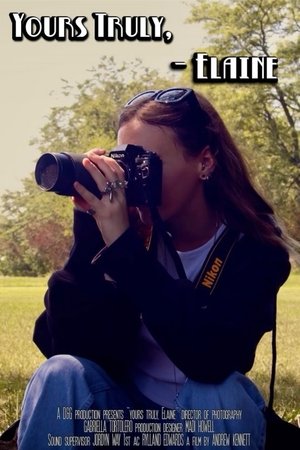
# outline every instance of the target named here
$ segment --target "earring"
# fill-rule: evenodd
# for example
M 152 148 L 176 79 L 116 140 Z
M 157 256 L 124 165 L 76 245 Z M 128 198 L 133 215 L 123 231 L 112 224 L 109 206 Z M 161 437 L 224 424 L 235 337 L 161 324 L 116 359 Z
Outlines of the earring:
M 209 180 L 209 175 L 207 175 L 204 173 L 200 175 L 200 179 L 203 181 L 205 181 Z
M 207 181 L 209 180 L 212 173 L 212 172 L 207 174 L 206 172 L 205 174 L 206 170 L 206 166 L 205 164 L 201 164 L 201 168 L 202 172 L 200 175 L 200 179 L 203 181 Z
M 200 162 L 201 166 L 201 171 L 202 173 L 200 175 L 200 179 L 203 181 L 207 180 L 207 175 L 205 174 L 205 170 L 206 168 L 205 164 L 201 164 Z

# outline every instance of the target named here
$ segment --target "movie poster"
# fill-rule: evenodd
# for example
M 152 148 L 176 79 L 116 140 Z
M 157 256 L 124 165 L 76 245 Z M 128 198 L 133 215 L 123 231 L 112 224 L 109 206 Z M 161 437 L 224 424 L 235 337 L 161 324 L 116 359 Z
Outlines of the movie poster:
M 0 434 L 20 417 L 24 391 L 33 373 L 46 359 L 32 340 L 35 322 L 44 309 L 44 296 L 50 274 L 64 263 L 72 244 L 72 204 L 69 194 L 42 193 L 34 174 L 38 158 L 45 152 L 68 152 L 83 153 L 95 147 L 111 150 L 116 144 L 117 109 L 141 90 L 163 90 L 173 86 L 183 88 L 166 102 L 183 101 L 181 96 L 193 96 L 187 90 L 191 88 L 209 97 L 240 144 L 251 167 L 261 171 L 258 183 L 271 202 L 275 202 L 292 236 L 299 239 L 299 105 L 297 98 L 299 51 L 299 22 L 297 2 L 285 0 L 240 1 L 164 0 L 76 0 L 2 0 L 0 7 L 1 89 L 1 135 L 0 194 L 1 198 L 0 225 L 0 391 Z M 142 375 L 138 380 L 147 392 L 157 392 L 149 402 L 105 402 L 103 407 L 59 400 L 69 386 L 66 378 L 60 378 L 61 386 L 49 401 L 55 404 L 50 413 L 48 426 L 40 425 L 37 444 L 24 443 L 21 449 L 74 448 L 111 448 L 254 449 L 264 437 L 263 401 L 267 402 L 271 356 L 270 332 L 260 343 L 255 365 L 250 373 L 252 382 L 235 371 L 224 381 L 199 383 L 188 377 L 164 354 L 142 319 L 142 338 L 146 341 L 150 359 L 157 358 L 153 368 L 144 354 L 140 362 L 143 369 L 157 376 L 161 364 L 162 380 L 150 389 Z M 294 258 L 291 278 L 280 292 L 280 318 L 278 344 L 281 359 L 276 380 L 281 391 L 276 405 L 278 414 L 295 425 L 299 417 L 299 393 L 290 390 L 293 385 L 297 386 L 299 335 L 299 305 L 294 301 L 299 292 L 299 275 Z M 198 280 L 210 293 L 218 283 L 235 238 L 228 235 L 226 243 L 213 254 L 214 258 L 206 259 L 206 270 Z M 112 203 L 118 189 L 127 188 L 128 182 L 109 182 L 104 193 Z M 110 341 L 121 348 L 123 336 L 102 322 Z M 199 174 L 200 181 L 208 184 L 217 161 L 209 158 L 200 166 L 204 169 L 211 163 L 212 171 Z M 143 166 L 138 166 L 137 176 L 151 175 L 152 160 L 146 160 L 143 153 Z M 164 388 L 169 383 L 176 391 L 176 403 L 171 407 Z M 223 234 L 223 224 L 216 222 L 212 247 Z M 184 362 L 196 344 L 191 340 L 182 357 Z M 205 359 L 189 362 L 195 374 L 199 365 L 205 365 Z M 174 317 L 171 313 L 169 322 L 165 318 L 168 335 Z M 245 408 L 232 399 L 245 397 Z M 160 388 L 162 401 L 154 401 Z M 211 339 L 222 338 L 218 329 Z M 170 380 L 170 363 L 173 368 L 174 380 Z M 94 105 L 91 93 L 95 94 L 98 104 Z M 176 339 L 178 349 L 185 340 Z M 95 209 L 88 208 L 89 215 L 95 215 Z M 172 277 L 176 266 L 167 270 Z M 14 439 L 14 435 L 5 435 L 6 440 Z M 283 344 L 284 340 L 289 343 L 288 351 Z M 83 252 L 88 253 L 86 239 Z M 204 301 L 201 314 L 208 306 Z M 288 277 L 285 271 L 280 282 Z M 252 396 L 250 408 L 247 395 Z M 78 397 L 84 394 L 80 386 Z M 76 288 L 70 291 L 76 297 Z

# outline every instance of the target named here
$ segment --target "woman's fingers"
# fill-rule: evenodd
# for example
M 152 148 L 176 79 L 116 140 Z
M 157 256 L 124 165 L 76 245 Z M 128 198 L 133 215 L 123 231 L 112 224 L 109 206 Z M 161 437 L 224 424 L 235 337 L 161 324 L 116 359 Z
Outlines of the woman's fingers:
M 90 205 L 79 195 L 77 195 L 72 197 L 72 200 L 75 208 L 80 211 L 85 212 L 89 209 Z
M 103 173 L 107 181 L 111 181 L 112 182 L 118 180 L 124 180 L 124 171 L 117 161 L 110 157 L 102 156 L 104 155 L 98 155 L 93 153 L 89 156 L 90 162 L 91 160 L 93 164 L 98 167 L 101 172 Z
M 124 179 L 124 171 L 114 159 L 93 153 L 89 158 L 84 158 L 83 165 L 93 178 L 96 183 L 101 195 L 97 197 L 78 182 L 73 185 L 84 201 L 76 202 L 80 207 L 87 206 L 98 209 L 100 199 L 101 201 L 106 197 L 111 202 L 115 197 L 122 198 L 126 196 L 124 191 L 126 183 Z M 120 192 L 123 195 L 119 196 Z
M 124 178 L 125 173 L 121 166 L 113 159 L 102 154 L 102 152 L 90 151 L 83 160 L 83 165 L 95 181 L 100 192 L 98 196 L 95 195 L 78 182 L 74 182 L 74 187 L 83 200 L 78 205 L 87 205 L 86 211 L 93 215 L 101 232 L 106 245 L 109 245 L 117 239 L 128 227 L 129 223 L 126 198 L 125 193 L 126 182 Z
M 102 191 L 104 190 L 106 185 L 107 179 L 105 174 L 104 171 L 89 158 L 84 158 L 83 160 L 83 164 L 84 168 L 88 171 L 93 178 L 96 183 L 99 190 Z
M 115 195 L 121 199 L 125 196 L 124 189 L 126 183 L 124 181 L 124 171 L 119 165 L 116 161 L 111 158 L 100 155 L 96 155 L 94 154 L 89 157 L 91 158 L 86 158 L 83 160 L 83 164 L 86 169 L 91 175 L 95 181 L 99 190 L 102 194 L 102 197 L 107 194 L 111 203 L 113 198 Z
M 79 193 L 83 200 L 84 201 L 81 200 L 79 204 L 81 207 L 85 207 L 86 211 L 90 207 L 96 208 L 100 200 L 92 193 L 81 184 L 77 181 L 74 183 L 74 187 L 78 193 Z
M 106 151 L 103 149 L 97 148 L 93 148 L 95 149 L 92 149 L 85 153 L 85 155 L 89 158 L 90 156 L 95 154 L 101 156 L 101 155 L 105 155 Z

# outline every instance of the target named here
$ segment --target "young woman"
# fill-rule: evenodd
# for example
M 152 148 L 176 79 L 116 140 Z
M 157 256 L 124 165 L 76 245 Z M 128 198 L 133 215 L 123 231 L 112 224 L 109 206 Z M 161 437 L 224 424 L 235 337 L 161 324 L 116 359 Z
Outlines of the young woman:
M 167 448 L 238 448 L 263 449 L 265 436 L 264 401 L 255 387 L 245 375 L 253 365 L 256 347 L 263 334 L 272 328 L 277 291 L 288 277 L 290 269 L 288 253 L 271 208 L 253 187 L 240 153 L 218 114 L 207 100 L 190 89 L 173 88 L 168 90 L 142 92 L 129 101 L 120 115 L 118 145 L 132 144 L 156 154 L 162 162 L 162 201 L 156 208 L 145 205 L 136 207 L 141 221 L 153 234 L 147 244 L 130 219 L 126 196 L 127 183 L 125 171 L 117 161 L 98 149 L 88 152 L 82 163 L 97 184 L 101 195 L 96 196 L 79 183 L 75 182 L 74 244 L 69 258 L 63 269 L 51 275 L 45 299 L 46 310 L 36 323 L 34 340 L 48 358 L 31 379 L 25 395 L 19 432 L 19 448 L 24 450 L 58 445 L 62 448 L 113 446 L 108 436 L 112 422 L 116 418 L 122 436 L 121 447 L 163 446 Z M 207 259 L 219 243 L 228 240 L 230 245 L 224 256 Z M 166 433 L 161 426 L 166 418 L 178 432 Z M 204 275 L 198 278 L 202 267 Z

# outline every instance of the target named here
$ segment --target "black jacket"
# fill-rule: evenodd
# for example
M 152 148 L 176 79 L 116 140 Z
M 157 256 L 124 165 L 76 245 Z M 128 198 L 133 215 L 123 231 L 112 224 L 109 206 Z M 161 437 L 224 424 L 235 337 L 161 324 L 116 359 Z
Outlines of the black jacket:
M 44 354 L 48 357 L 58 353 L 67 353 L 92 359 L 114 373 L 119 373 L 131 360 L 134 354 L 137 333 L 141 314 L 147 327 L 169 357 L 188 377 L 205 382 L 219 382 L 233 371 L 248 372 L 253 365 L 256 347 L 263 334 L 272 329 L 276 296 L 279 288 L 286 280 L 290 271 L 288 253 L 282 248 L 263 244 L 244 235 L 236 244 L 206 308 L 203 303 L 200 290 L 195 289 L 189 280 L 174 280 L 146 248 L 131 227 L 109 247 L 104 249 L 94 265 L 90 262 L 104 244 L 93 218 L 76 210 L 74 220 L 74 245 L 65 267 L 51 276 L 45 299 L 46 310 L 36 322 L 34 340 Z M 114 281 L 107 281 L 106 273 Z

